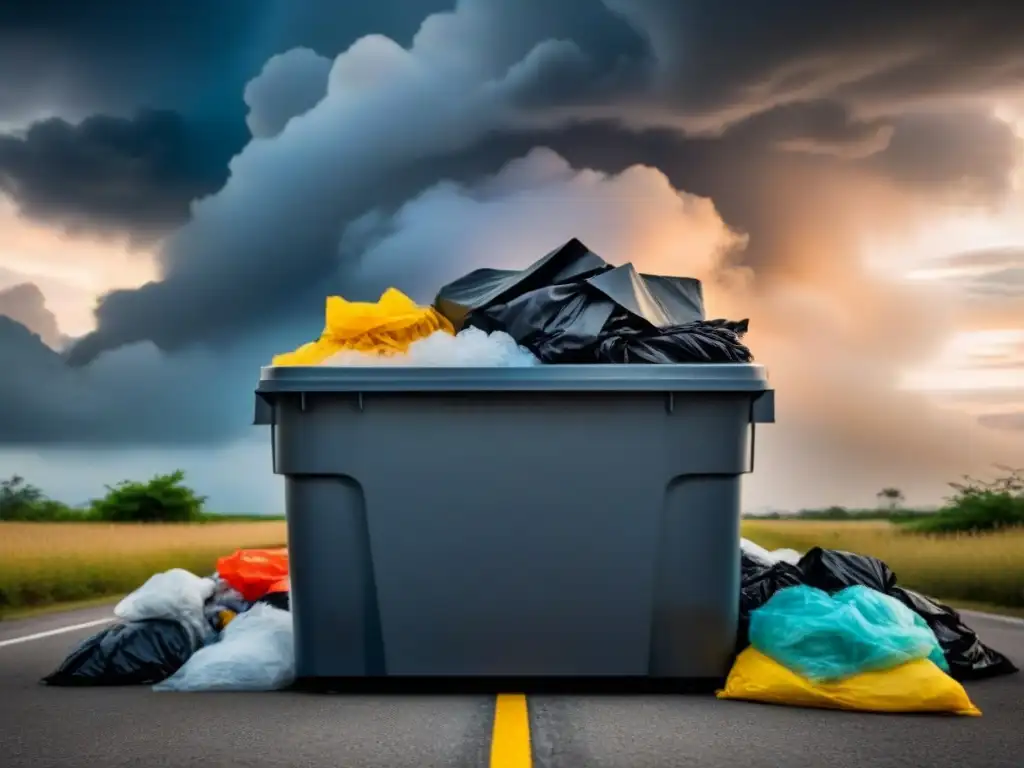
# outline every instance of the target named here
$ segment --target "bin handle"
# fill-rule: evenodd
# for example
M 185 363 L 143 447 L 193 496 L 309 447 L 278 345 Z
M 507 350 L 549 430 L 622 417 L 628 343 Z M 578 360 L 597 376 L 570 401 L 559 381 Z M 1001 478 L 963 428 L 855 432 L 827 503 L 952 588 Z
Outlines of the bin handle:
M 756 428 L 756 422 L 751 420 L 750 427 L 750 438 L 749 461 L 749 468 L 745 473 L 753 473 L 755 465 Z

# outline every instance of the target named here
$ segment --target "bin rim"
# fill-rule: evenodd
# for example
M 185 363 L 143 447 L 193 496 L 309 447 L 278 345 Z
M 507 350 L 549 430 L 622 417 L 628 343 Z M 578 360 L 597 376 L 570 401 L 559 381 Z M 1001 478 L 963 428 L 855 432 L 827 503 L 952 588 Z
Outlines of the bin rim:
M 263 366 L 256 393 L 262 395 L 282 393 L 380 392 L 628 392 L 644 391 L 665 392 L 764 392 L 770 390 L 766 369 L 760 364 L 726 363 L 700 363 L 696 364 L 566 364 L 520 367 L 292 366 Z

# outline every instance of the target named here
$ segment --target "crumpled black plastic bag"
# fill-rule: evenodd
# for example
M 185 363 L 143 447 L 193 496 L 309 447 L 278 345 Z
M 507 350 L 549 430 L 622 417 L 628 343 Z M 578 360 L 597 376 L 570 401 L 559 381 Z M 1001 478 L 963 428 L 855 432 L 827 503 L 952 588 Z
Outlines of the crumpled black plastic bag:
M 1015 673 L 1019 670 L 1006 656 L 982 643 L 975 632 L 963 622 L 961 617 L 955 609 L 911 590 L 896 586 L 887 592 L 923 617 L 936 636 L 949 664 L 951 676 L 958 680 L 975 680 Z
M 290 591 L 279 591 L 269 593 L 258 599 L 256 603 L 265 603 L 281 610 L 290 611 Z
M 752 352 L 740 341 L 748 327 L 748 320 L 739 321 L 716 320 L 710 321 L 698 321 L 651 332 L 645 329 L 629 328 L 601 334 L 595 356 L 601 361 L 626 364 L 635 363 L 660 364 L 678 362 L 732 363 L 746 363 L 752 360 Z
M 565 284 L 571 284 L 612 269 L 610 265 L 574 238 L 560 248 L 556 249 L 523 270 L 502 270 L 486 268 L 475 270 L 441 288 L 434 302 L 435 308 L 452 322 L 457 331 L 463 328 L 468 314 L 486 307 L 505 303 L 514 298 L 539 289 Z M 698 317 L 704 317 L 701 303 Z
M 797 564 L 805 584 L 832 593 L 854 585 L 866 586 L 896 598 L 920 615 L 933 631 L 943 650 L 953 678 L 961 681 L 985 678 L 1014 673 L 1019 670 L 1004 655 L 982 643 L 975 632 L 963 622 L 959 614 L 952 608 L 920 594 L 898 586 L 896 576 L 884 562 L 874 557 L 818 547 L 808 551 Z
M 805 585 L 831 593 L 837 592 L 847 587 L 856 585 L 867 586 L 877 591 L 886 592 L 896 586 L 896 576 L 886 563 L 877 558 L 838 550 L 833 550 L 816 547 L 807 552 L 798 562 L 798 566 L 803 575 Z
M 799 568 L 784 562 L 769 564 L 764 563 L 746 553 L 741 553 L 741 581 L 738 630 L 736 652 L 740 652 L 749 645 L 749 628 L 750 614 L 765 604 L 777 592 L 783 588 L 801 585 L 803 576 Z
M 178 621 L 166 619 L 153 619 L 143 621 L 120 623 L 108 627 L 87 639 L 74 649 L 54 672 L 42 679 L 42 683 L 52 686 L 107 686 L 150 685 L 162 681 L 178 670 L 202 644 L 194 629 Z
M 749 362 L 751 354 L 738 340 L 747 328 L 746 322 L 705 321 L 701 283 L 697 279 L 639 274 L 631 264 L 613 267 L 575 238 L 522 271 L 479 269 L 441 288 L 433 304 L 456 328 L 475 327 L 489 333 L 503 330 L 545 363 L 629 363 Z

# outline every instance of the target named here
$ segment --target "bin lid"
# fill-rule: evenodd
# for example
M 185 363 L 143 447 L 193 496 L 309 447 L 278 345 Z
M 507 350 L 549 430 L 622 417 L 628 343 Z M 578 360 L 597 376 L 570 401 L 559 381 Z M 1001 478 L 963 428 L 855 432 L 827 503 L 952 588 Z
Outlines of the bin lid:
M 524 367 L 475 367 L 323 366 L 268 366 L 262 368 L 257 394 L 333 392 L 565 392 L 653 391 L 658 392 L 762 392 L 770 389 L 766 371 L 761 364 L 716 363 L 696 364 L 559 364 Z

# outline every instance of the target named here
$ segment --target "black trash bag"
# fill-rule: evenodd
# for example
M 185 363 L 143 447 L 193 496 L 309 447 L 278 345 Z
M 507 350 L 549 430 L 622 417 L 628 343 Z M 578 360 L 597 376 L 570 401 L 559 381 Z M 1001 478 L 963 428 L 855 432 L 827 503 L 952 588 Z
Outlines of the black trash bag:
M 896 576 L 884 562 L 874 557 L 837 550 L 833 550 L 817 547 L 808 551 L 799 561 L 797 566 L 803 575 L 804 584 L 831 593 L 837 592 L 847 587 L 858 585 L 869 587 L 877 591 L 887 592 L 896 585 Z
M 52 686 L 106 686 L 151 685 L 166 679 L 180 668 L 201 645 L 201 640 L 194 629 L 176 620 L 164 619 L 148 620 L 115 624 L 88 638 L 72 651 L 57 669 L 40 682 Z
M 965 624 L 955 609 L 911 590 L 896 586 L 887 593 L 899 600 L 922 617 L 933 631 L 945 655 L 952 677 L 960 681 L 975 680 L 1015 673 L 1019 670 L 1007 657 L 981 642 L 976 633 Z
M 290 611 L 290 591 L 277 591 L 265 595 L 256 601 L 258 603 L 265 603 L 281 610 Z
M 896 576 L 884 562 L 873 557 L 835 550 L 815 548 L 806 553 L 798 563 L 805 584 L 833 593 L 850 586 L 861 585 L 886 593 L 902 602 L 921 616 L 931 628 L 944 652 L 952 677 L 958 680 L 979 679 L 1014 673 L 1018 670 L 1005 656 L 982 643 L 975 632 L 966 625 L 954 609 L 920 594 L 898 586 Z
M 600 335 L 596 358 L 603 362 L 624 363 L 646 363 L 657 364 L 689 362 L 724 363 L 746 363 L 752 360 L 751 351 L 740 341 L 748 328 L 748 320 L 736 321 L 715 320 L 711 321 L 698 321 L 654 331 L 629 328 Z
M 752 356 L 738 339 L 746 330 L 746 322 L 705 321 L 701 283 L 696 279 L 639 274 L 631 264 L 613 268 L 576 238 L 522 271 L 479 269 L 441 288 L 433 306 L 459 329 L 472 326 L 489 333 L 503 330 L 545 363 L 599 363 L 748 362 Z
M 466 318 L 472 312 L 490 306 L 503 303 L 532 291 L 567 283 L 573 283 L 613 268 L 575 238 L 523 270 L 477 269 L 441 288 L 435 299 L 434 307 L 454 324 L 456 332 L 464 327 Z
M 736 650 L 737 654 L 749 645 L 749 630 L 750 614 L 765 604 L 775 594 L 783 588 L 800 585 L 802 581 L 802 573 L 797 567 L 785 562 L 767 564 L 745 553 L 741 553 L 741 581 L 739 615 Z

